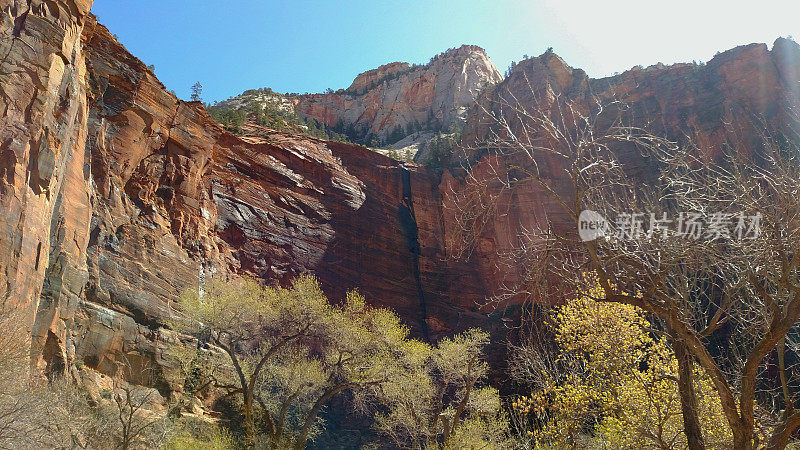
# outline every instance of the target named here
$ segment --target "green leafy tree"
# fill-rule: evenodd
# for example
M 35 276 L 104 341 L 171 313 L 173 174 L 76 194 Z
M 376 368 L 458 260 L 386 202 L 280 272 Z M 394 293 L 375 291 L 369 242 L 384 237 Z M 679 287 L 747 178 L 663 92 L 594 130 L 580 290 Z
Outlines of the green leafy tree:
M 222 106 L 210 105 L 212 106 L 206 106 L 207 113 L 227 130 L 235 134 L 242 134 L 242 126 L 245 122 L 247 117 L 244 110 L 233 109 Z
M 194 101 L 202 101 L 202 92 L 203 88 L 201 83 L 198 80 L 191 88 L 191 100 Z
M 488 334 L 476 328 L 450 338 L 445 338 L 435 346 L 413 341 L 408 343 L 402 355 L 405 371 L 387 383 L 373 387 L 370 391 L 385 408 L 385 412 L 376 415 L 377 429 L 399 447 L 408 448 L 504 448 L 508 443 L 506 439 L 506 422 L 500 415 L 500 401 L 498 391 L 485 384 L 488 367 L 482 356 L 489 341 Z
M 358 293 L 350 292 L 342 306 L 330 305 L 315 279 L 306 276 L 297 279 L 290 289 L 263 287 L 251 279 L 233 283 L 211 282 L 202 296 L 195 292 L 187 292 L 182 296 L 181 309 L 188 319 L 174 324 L 177 329 L 192 333 L 221 350 L 196 353 L 199 369 L 225 362 L 230 376 L 217 370 L 212 383 L 240 401 L 245 420 L 247 447 L 262 446 L 273 448 L 304 448 L 306 441 L 320 431 L 319 413 L 329 400 L 347 390 L 358 391 L 390 380 L 405 370 L 400 363 L 408 333 L 395 314 L 385 309 L 369 307 Z
M 440 168 L 447 165 L 460 139 L 460 132 L 457 128 L 453 128 L 450 133 L 446 134 L 440 132 L 425 144 L 427 148 L 427 156 L 423 164 L 433 168 Z
M 395 160 L 400 160 L 400 156 L 398 152 L 394 148 L 391 144 L 387 147 L 387 151 L 386 155 L 391 158 Z

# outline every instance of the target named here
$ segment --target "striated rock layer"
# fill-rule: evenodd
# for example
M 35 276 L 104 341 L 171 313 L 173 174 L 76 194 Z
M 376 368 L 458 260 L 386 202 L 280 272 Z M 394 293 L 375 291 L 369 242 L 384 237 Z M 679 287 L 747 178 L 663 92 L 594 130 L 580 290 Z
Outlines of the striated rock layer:
M 207 277 L 249 274 L 271 283 L 286 282 L 299 273 L 314 272 L 334 299 L 350 288 L 359 288 L 372 303 L 393 307 L 423 336 L 433 339 L 475 324 L 502 329 L 502 322 L 477 306 L 484 298 L 499 292 L 518 275 L 501 256 L 514 247 L 520 231 L 558 209 L 533 187 L 502 195 L 496 213 L 489 217 L 472 253 L 461 255 L 454 206 L 467 183 L 457 169 L 439 174 L 414 164 L 405 165 L 361 147 L 278 132 L 240 138 L 223 131 L 198 104 L 176 100 L 141 62 L 131 55 L 88 12 L 91 2 L 6 2 L 1 3 L 3 40 L 0 45 L 0 224 L 0 300 L 26 315 L 21 324 L 31 330 L 33 362 L 54 371 L 77 359 L 108 374 L 116 371 L 123 356 L 129 364 L 166 366 L 160 343 L 171 337 L 162 327 L 184 289 L 197 289 Z M 594 94 L 604 99 L 620 98 L 640 109 L 672 136 L 690 129 L 700 147 L 715 150 L 721 143 L 724 122 L 735 108 L 760 112 L 773 121 L 791 123 L 790 111 L 798 105 L 800 50 L 796 44 L 780 39 L 770 52 L 765 45 L 746 46 L 722 54 L 705 66 L 680 65 L 633 70 L 613 78 L 592 80 L 551 53 L 520 63 L 510 78 L 487 90 L 480 99 L 489 109 L 505 89 L 527 103 L 527 80 L 540 87 L 549 82 L 560 94 L 585 102 Z M 360 75 L 344 98 L 361 98 L 342 108 L 332 95 L 308 98 L 308 111 L 334 122 L 343 114 L 376 135 L 432 115 L 444 126 L 472 102 L 474 80 L 500 80 L 473 47 L 461 47 L 420 69 L 394 64 Z M 489 129 L 474 111 L 467 118 L 465 140 L 480 141 Z M 478 161 L 477 177 L 492 177 L 487 157 Z M 371 96 L 395 99 L 392 108 L 377 107 Z M 558 167 L 550 165 L 552 180 L 558 184 Z M 433 86 L 453 86 L 444 94 Z M 632 155 L 625 163 L 640 164 Z
M 0 166 L 0 297 L 4 311 L 18 311 L 20 324 L 32 333 L 34 353 L 40 353 L 51 327 L 64 334 L 63 324 L 55 325 L 57 310 L 73 308 L 83 291 L 87 275 L 86 257 L 87 233 L 91 211 L 88 192 L 90 180 L 85 149 L 88 124 L 86 73 L 81 37 L 92 0 L 46 1 L 3 0 L 0 4 L 0 27 L 3 37 L 0 41 Z
M 296 108 L 301 115 L 314 118 L 324 124 L 347 131 L 349 135 L 369 142 L 374 139 L 381 143 L 392 144 L 418 130 L 436 130 L 446 129 L 465 120 L 467 110 L 484 89 L 503 80 L 502 76 L 481 47 L 465 45 L 435 56 L 428 65 L 417 66 L 396 62 L 359 74 L 348 89 L 333 93 L 304 95 L 295 98 Z
M 239 138 L 221 130 L 198 103 L 185 103 L 171 95 L 142 62 L 130 55 L 88 12 L 88 5 L 74 19 L 73 63 L 64 76 L 59 73 L 62 58 L 54 52 L 56 80 L 55 99 L 38 100 L 46 110 L 38 122 L 29 115 L 15 116 L 14 108 L 24 100 L 23 89 L 44 97 L 45 91 L 34 83 L 14 91 L 12 82 L 2 84 L 9 106 L 4 121 L 18 123 L 24 134 L 7 125 L 3 129 L 3 226 L 0 268 L 4 277 L 2 299 L 28 312 L 27 324 L 34 338 L 33 357 L 46 370 L 58 370 L 76 359 L 107 373 L 115 373 L 124 355 L 125 364 L 165 364 L 159 342 L 167 337 L 162 328 L 182 290 L 198 288 L 206 277 L 250 274 L 270 282 L 287 282 L 299 273 L 314 271 L 334 298 L 351 288 L 359 288 L 376 303 L 395 307 L 417 330 L 430 329 L 434 335 L 458 326 L 458 315 L 466 315 L 466 323 L 479 323 L 484 317 L 437 301 L 451 292 L 472 286 L 441 274 L 459 272 L 445 268 L 437 178 L 417 166 L 408 167 L 361 147 L 275 132 L 269 136 Z M 31 56 L 11 48 L 2 73 L 12 73 Z M 404 225 L 402 210 L 413 202 L 418 210 L 413 221 Z M 430 316 L 421 313 L 420 292 L 431 301 Z M 48 39 L 58 38 L 49 30 Z

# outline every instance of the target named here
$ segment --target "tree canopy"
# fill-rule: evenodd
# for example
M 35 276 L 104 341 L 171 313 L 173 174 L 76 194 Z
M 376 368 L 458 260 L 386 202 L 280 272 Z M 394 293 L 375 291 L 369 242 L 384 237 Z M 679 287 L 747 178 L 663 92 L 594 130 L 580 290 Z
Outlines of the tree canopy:
M 497 390 L 481 386 L 487 369 L 481 355 L 488 340 L 487 334 L 476 329 L 443 341 L 434 346 L 409 338 L 409 330 L 392 311 L 368 305 L 363 296 L 352 290 L 340 304 L 330 304 L 314 277 L 301 276 L 288 288 L 263 286 L 250 278 L 233 282 L 211 281 L 202 292 L 188 291 L 181 298 L 180 307 L 185 319 L 173 322 L 173 328 L 194 335 L 198 340 L 197 350 L 186 352 L 178 343 L 174 352 L 183 370 L 185 391 L 193 395 L 204 389 L 222 389 L 241 406 L 245 424 L 245 442 L 248 447 L 301 448 L 323 429 L 320 413 L 332 398 L 346 391 L 353 393 L 355 407 L 379 412 L 375 427 L 399 444 L 442 445 L 466 439 L 496 440 L 495 435 L 502 434 L 502 427 L 488 427 L 488 418 L 496 416 L 500 406 Z

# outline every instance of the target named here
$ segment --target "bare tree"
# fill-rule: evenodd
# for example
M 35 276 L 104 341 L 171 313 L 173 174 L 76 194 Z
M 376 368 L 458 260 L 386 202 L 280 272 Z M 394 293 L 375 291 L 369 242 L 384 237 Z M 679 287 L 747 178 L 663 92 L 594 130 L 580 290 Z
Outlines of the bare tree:
M 691 376 L 692 364 L 698 363 L 712 380 L 732 434 L 734 448 L 755 448 L 766 438 L 768 448 L 783 448 L 800 422 L 792 389 L 795 372 L 785 361 L 794 360 L 796 323 L 800 315 L 800 203 L 797 136 L 773 135 L 741 111 L 728 116 L 748 121 L 730 124 L 727 145 L 712 152 L 700 151 L 687 136 L 679 144 L 651 132 L 646 122 L 639 127 L 629 125 L 637 120 L 625 105 L 612 99 L 569 102 L 547 86 L 531 90 L 535 102 L 527 108 L 507 91 L 495 105 L 483 105 L 489 124 L 488 134 L 470 168 L 459 214 L 466 249 L 482 231 L 482 211 L 471 210 L 475 203 L 490 206 L 518 188 L 535 189 L 544 194 L 557 214 L 538 218 L 533 228 L 525 228 L 514 256 L 519 272 L 505 297 L 522 295 L 534 299 L 561 283 L 572 292 L 586 271 L 596 271 L 604 292 L 599 300 L 634 305 L 661 319 L 679 364 L 678 380 L 685 431 L 690 448 L 704 448 Z M 578 232 L 582 210 L 618 215 L 618 221 L 596 240 L 581 240 Z M 697 218 L 717 220 L 717 235 L 698 230 Z M 623 153 L 626 160 L 657 168 L 652 171 L 641 171 L 620 161 Z M 735 130 L 762 130 L 756 138 L 745 140 Z M 780 384 L 774 390 L 769 371 L 778 370 Z M 666 228 L 668 216 L 679 233 Z M 489 200 L 475 201 L 476 192 Z
M 2 309 L 0 313 L 0 378 L 3 382 L 0 386 L 0 448 L 50 448 L 57 449 L 98 448 L 100 441 L 96 438 L 105 432 L 106 423 L 96 409 L 92 406 L 86 393 L 71 380 L 64 378 L 47 379 L 44 375 L 32 370 L 29 362 L 30 336 L 19 324 L 24 323 L 14 309 Z
M 108 394 L 111 398 L 109 403 L 106 407 L 110 420 L 115 426 L 119 448 L 126 450 L 133 448 L 150 447 L 160 444 L 165 440 L 168 427 L 168 420 L 166 412 L 162 408 L 166 410 L 163 399 L 155 389 L 131 383 L 125 380 L 152 380 L 153 367 L 145 367 L 141 369 L 139 374 L 134 377 L 132 366 L 126 359 L 118 375 L 113 381 L 113 387 Z

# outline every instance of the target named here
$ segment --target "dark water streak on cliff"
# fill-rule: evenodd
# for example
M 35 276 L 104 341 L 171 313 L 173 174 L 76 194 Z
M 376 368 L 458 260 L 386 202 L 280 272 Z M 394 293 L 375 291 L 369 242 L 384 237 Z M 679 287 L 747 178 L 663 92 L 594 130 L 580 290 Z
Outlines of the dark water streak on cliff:
M 412 273 L 417 286 L 417 291 L 419 303 L 419 320 L 425 340 L 430 341 L 427 319 L 428 319 L 426 300 L 421 279 L 419 261 L 421 249 L 419 241 L 419 233 L 415 215 L 411 185 L 410 173 L 405 164 L 401 164 L 402 196 L 402 201 L 399 208 L 400 219 L 412 257 Z

